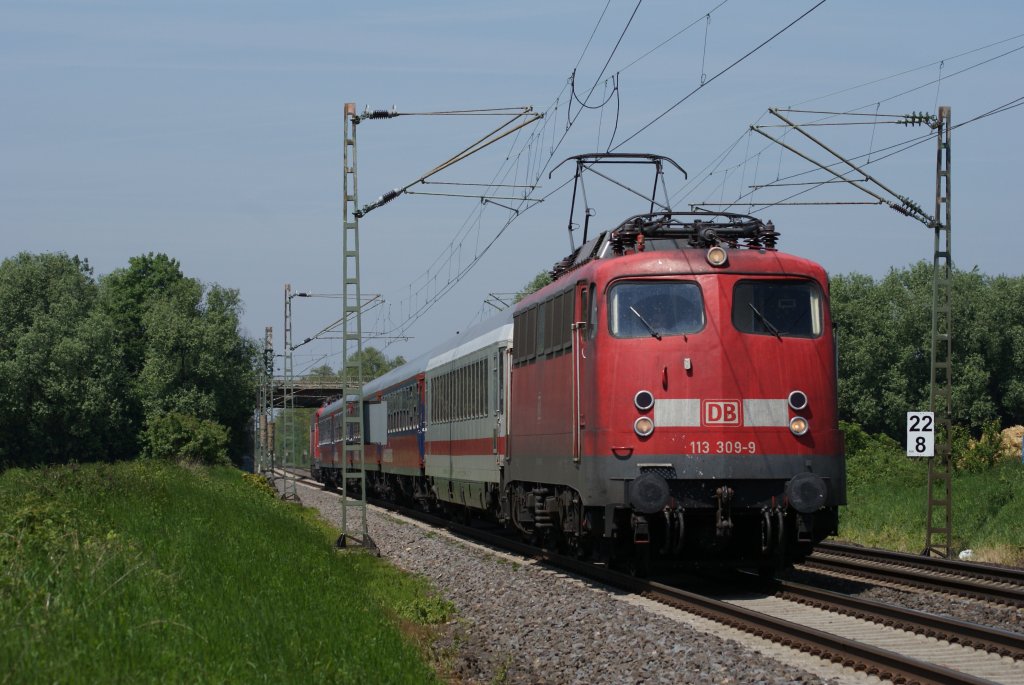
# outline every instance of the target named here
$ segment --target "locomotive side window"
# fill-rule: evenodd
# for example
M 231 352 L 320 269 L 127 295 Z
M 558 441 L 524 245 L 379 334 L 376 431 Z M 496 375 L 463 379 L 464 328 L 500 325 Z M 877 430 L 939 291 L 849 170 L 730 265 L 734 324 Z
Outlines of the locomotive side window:
M 633 338 L 670 336 L 698 332 L 704 327 L 705 321 L 702 292 L 696 283 L 679 281 L 626 281 L 613 285 L 608 296 L 609 331 L 617 338 Z
M 822 334 L 822 298 L 821 291 L 817 284 L 810 281 L 757 280 L 740 282 L 735 285 L 733 294 L 732 321 L 737 330 L 747 333 L 792 337 L 816 338 Z
M 513 347 L 513 366 L 518 367 L 538 360 L 557 356 L 572 348 L 572 325 L 574 317 L 574 290 L 566 290 L 514 316 Z
M 526 312 L 526 322 L 527 324 L 524 337 L 525 347 L 524 351 L 526 360 L 529 361 L 535 357 L 536 343 L 536 337 L 537 307 L 533 307 Z
M 561 303 L 561 316 L 559 320 L 556 352 L 561 351 L 568 351 L 572 345 L 572 326 L 574 319 L 574 290 L 567 290 L 560 295 Z
M 589 317 L 587 321 L 587 339 L 593 339 L 597 328 L 598 310 L 598 299 L 596 295 L 596 288 L 595 284 L 591 284 L 589 289 L 590 309 Z
M 590 313 L 589 308 L 589 290 L 583 289 L 580 296 L 580 310 L 583 326 L 584 324 L 584 336 L 585 338 L 589 336 L 590 321 L 589 318 Z

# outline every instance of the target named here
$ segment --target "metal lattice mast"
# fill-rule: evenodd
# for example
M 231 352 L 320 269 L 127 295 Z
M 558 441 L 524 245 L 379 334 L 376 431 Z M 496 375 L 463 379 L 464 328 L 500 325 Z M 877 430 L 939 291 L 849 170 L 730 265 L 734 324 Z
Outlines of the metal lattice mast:
M 283 499 L 297 500 L 295 475 L 291 468 L 295 466 L 295 442 L 294 438 L 295 416 L 295 382 L 293 370 L 292 326 L 291 307 L 292 294 L 290 284 L 284 284 L 284 371 L 282 413 L 282 453 L 280 461 L 283 481 L 281 495 Z
M 338 544 L 344 546 L 348 532 L 348 509 L 354 508 L 361 514 L 361 541 L 365 544 L 368 539 L 367 526 L 365 458 L 363 443 L 363 387 L 359 231 L 357 176 L 356 133 L 358 122 L 355 103 L 346 103 L 344 107 L 343 182 L 343 253 L 342 372 L 346 406 L 344 413 L 344 454 L 342 466 L 342 533 Z M 358 482 L 359 498 L 351 497 L 349 490 L 349 482 Z
M 925 554 L 949 558 L 952 547 L 952 435 L 952 292 L 951 223 L 951 188 L 950 107 L 939 107 L 937 123 L 936 205 L 934 227 L 931 378 L 930 409 L 934 414 L 936 427 L 936 458 L 929 460 L 928 489 Z

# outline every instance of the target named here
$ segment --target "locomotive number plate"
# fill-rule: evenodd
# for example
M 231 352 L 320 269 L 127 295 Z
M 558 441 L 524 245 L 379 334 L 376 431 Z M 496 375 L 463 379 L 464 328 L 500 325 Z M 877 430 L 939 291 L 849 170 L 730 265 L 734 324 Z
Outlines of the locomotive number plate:
M 689 445 L 691 454 L 757 454 L 757 447 L 755 441 L 727 441 L 690 441 Z

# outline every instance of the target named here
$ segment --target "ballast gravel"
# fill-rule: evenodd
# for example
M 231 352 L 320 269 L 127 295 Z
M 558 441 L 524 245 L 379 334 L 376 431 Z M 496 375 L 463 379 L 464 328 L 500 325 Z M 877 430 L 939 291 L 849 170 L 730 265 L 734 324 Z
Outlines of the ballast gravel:
M 453 682 L 523 684 L 603 683 L 674 684 L 838 683 L 849 679 L 822 678 L 804 669 L 809 658 L 791 655 L 789 650 L 779 650 L 786 662 L 771 658 L 720 634 L 736 632 L 705 621 L 712 635 L 674 617 L 670 611 L 508 555 L 486 549 L 406 521 L 371 507 L 368 511 L 368 531 L 383 557 L 403 569 L 426 577 L 456 608 L 459 617 L 451 624 L 449 669 Z M 303 505 L 316 508 L 326 520 L 336 525 L 341 519 L 338 496 L 300 485 L 297 492 Z M 852 682 L 875 680 L 857 676 Z

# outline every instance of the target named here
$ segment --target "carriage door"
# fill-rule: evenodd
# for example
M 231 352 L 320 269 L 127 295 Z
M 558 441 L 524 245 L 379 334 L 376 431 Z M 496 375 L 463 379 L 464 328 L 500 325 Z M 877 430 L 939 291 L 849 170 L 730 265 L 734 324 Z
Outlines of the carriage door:
M 572 386 L 573 418 L 572 452 L 574 462 L 579 462 L 581 455 L 582 432 L 586 426 L 586 409 L 583 399 L 588 396 L 584 393 L 585 381 L 588 374 L 587 342 L 589 337 L 589 322 L 593 289 L 587 282 L 577 282 L 575 301 L 575 315 L 572 320 L 573 388 Z
M 504 466 L 507 449 L 507 413 L 508 403 L 510 358 L 508 360 L 508 348 L 502 345 L 492 357 L 491 362 L 493 370 L 491 388 L 491 405 L 494 410 L 495 423 L 493 428 L 492 451 L 499 466 Z
M 418 453 L 419 461 L 418 465 L 421 472 L 424 466 L 426 431 L 426 378 L 425 375 L 417 380 L 416 386 L 415 411 L 416 409 L 415 421 Z

